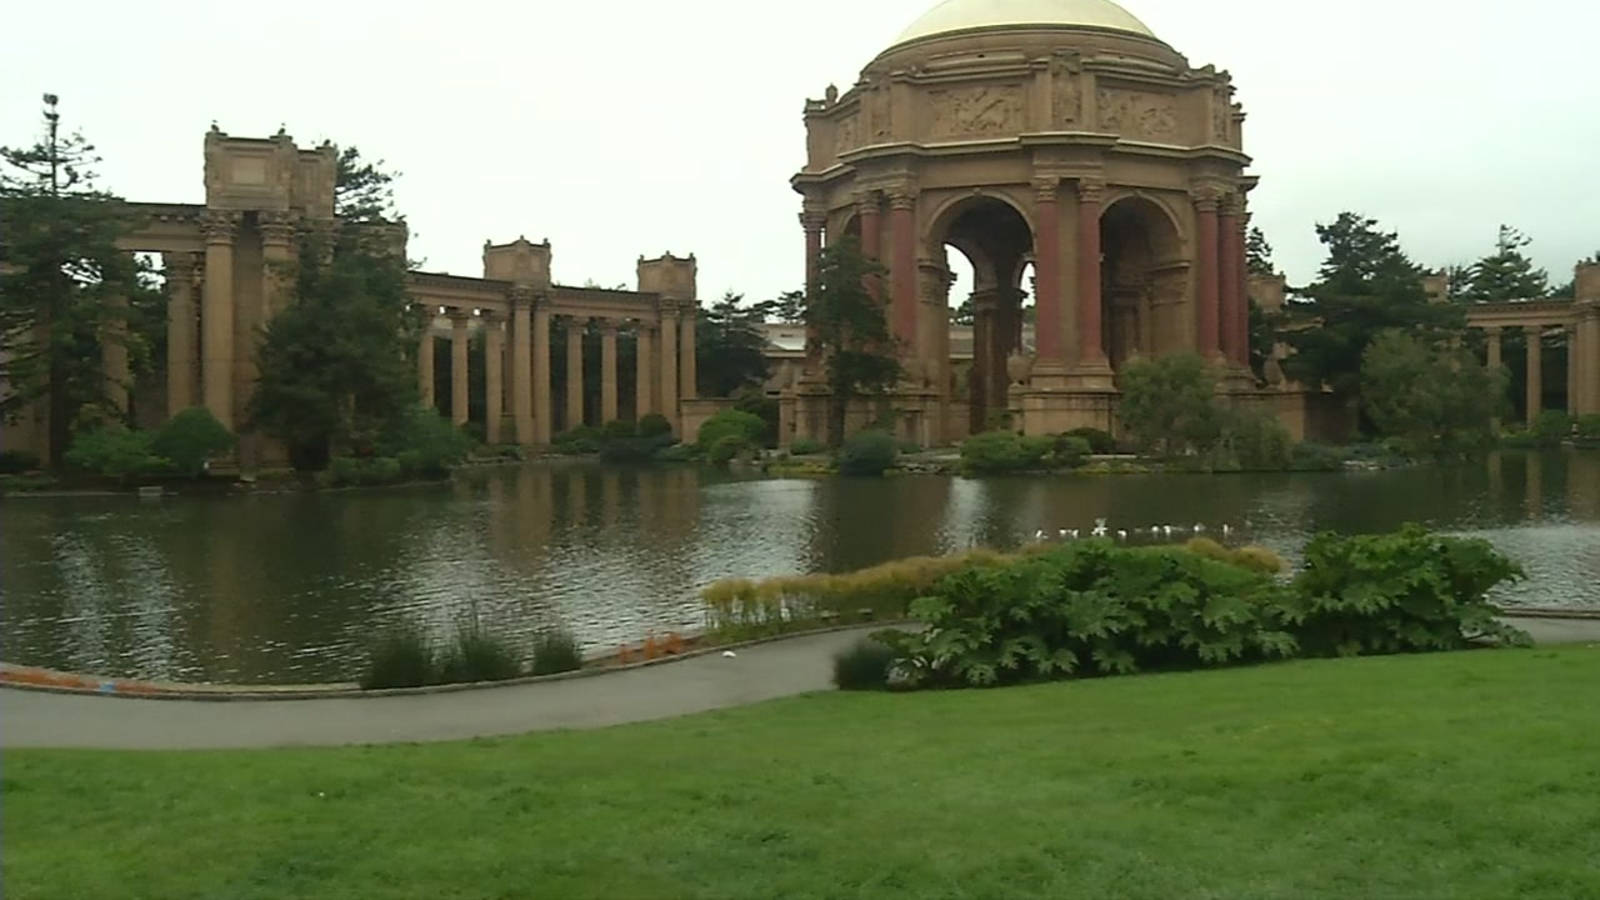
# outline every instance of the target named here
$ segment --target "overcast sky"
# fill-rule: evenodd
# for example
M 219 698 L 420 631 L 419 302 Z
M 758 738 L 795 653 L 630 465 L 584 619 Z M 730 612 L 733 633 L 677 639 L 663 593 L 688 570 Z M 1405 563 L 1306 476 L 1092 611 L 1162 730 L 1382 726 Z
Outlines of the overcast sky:
M 357 146 L 402 172 L 396 196 L 413 230 L 412 254 L 432 269 L 479 276 L 483 240 L 551 239 L 558 282 L 632 285 L 638 255 L 697 254 L 702 299 L 733 290 L 760 299 L 800 285 L 803 249 L 798 200 L 786 181 L 803 162 L 802 104 L 834 81 L 841 89 L 934 0 L 704 0 L 613 2 L 177 3 L 10 4 L 0 19 L 0 144 L 32 142 L 43 91 L 59 93 L 65 120 L 99 145 L 105 186 L 137 201 L 202 201 L 202 139 L 212 120 L 231 135 L 268 136 L 282 125 L 305 147 L 326 138 Z M 1292 284 L 1309 281 L 1322 257 L 1312 226 L 1350 208 L 1375 217 L 1425 266 L 1464 262 L 1487 252 L 1502 221 L 1531 235 L 1535 260 L 1565 283 L 1576 259 L 1600 249 L 1600 6 L 1585 0 L 1300 3 L 1293 0 L 1131 0 L 1127 8 L 1195 64 L 1231 70 L 1248 115 L 1244 143 L 1262 180 L 1251 205 Z

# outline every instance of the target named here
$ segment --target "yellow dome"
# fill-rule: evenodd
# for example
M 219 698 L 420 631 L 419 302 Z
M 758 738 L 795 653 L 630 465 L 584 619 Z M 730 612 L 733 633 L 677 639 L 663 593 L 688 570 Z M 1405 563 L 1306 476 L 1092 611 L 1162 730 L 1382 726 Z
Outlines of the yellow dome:
M 895 46 L 936 35 L 980 29 L 1029 26 L 1094 28 L 1127 32 L 1154 38 L 1153 32 L 1138 19 L 1111 0 L 944 0 L 910 25 L 894 42 Z

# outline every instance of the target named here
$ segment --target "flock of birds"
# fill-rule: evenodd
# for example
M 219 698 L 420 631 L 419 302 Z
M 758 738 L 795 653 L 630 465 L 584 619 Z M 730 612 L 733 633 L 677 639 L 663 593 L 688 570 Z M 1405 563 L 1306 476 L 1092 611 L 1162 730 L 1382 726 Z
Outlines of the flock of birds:
M 1209 529 L 1203 524 L 1197 523 L 1190 527 L 1158 524 L 1147 527 L 1120 528 L 1113 531 L 1108 528 L 1106 518 L 1095 519 L 1095 526 L 1087 532 L 1090 537 L 1099 538 L 1112 537 L 1124 541 L 1134 537 L 1148 536 L 1154 539 L 1171 539 L 1175 536 L 1202 535 Z M 1034 533 L 1034 541 L 1061 540 L 1077 540 L 1083 535 L 1079 528 L 1061 528 L 1053 535 L 1042 528 Z M 1232 525 L 1225 523 L 1220 526 L 1219 533 L 1226 538 L 1237 531 Z

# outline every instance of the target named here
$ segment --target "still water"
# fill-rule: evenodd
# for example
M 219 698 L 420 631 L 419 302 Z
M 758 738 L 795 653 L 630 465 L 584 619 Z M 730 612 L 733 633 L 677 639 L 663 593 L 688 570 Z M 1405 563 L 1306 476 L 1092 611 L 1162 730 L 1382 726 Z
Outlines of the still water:
M 1387 530 L 1409 521 L 1486 538 L 1525 564 L 1531 578 L 1496 597 L 1505 604 L 1600 607 L 1600 453 L 1502 454 L 1474 465 L 1339 474 L 1181 475 L 983 479 L 913 476 L 877 480 L 741 478 L 688 467 L 617 469 L 584 464 L 540 464 L 467 472 L 448 484 L 386 490 L 207 498 L 29 497 L 0 499 L 0 660 L 118 676 L 203 682 L 288 683 L 355 678 L 367 638 L 386 624 L 409 615 L 444 635 L 465 615 L 519 637 L 559 624 L 573 631 L 589 652 L 701 624 L 698 589 L 720 577 L 849 570 L 889 559 L 982 545 L 1013 547 L 1041 529 L 1086 528 L 1103 516 L 1111 528 L 1204 523 L 1214 535 L 1225 522 L 1292 559 L 1313 532 Z

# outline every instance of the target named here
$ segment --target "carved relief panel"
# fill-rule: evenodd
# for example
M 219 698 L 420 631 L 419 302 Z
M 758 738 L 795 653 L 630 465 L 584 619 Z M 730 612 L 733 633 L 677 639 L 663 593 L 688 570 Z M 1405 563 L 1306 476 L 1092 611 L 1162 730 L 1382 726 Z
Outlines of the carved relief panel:
M 1120 134 L 1129 138 L 1173 143 L 1179 136 L 1179 118 L 1176 98 L 1171 95 L 1111 88 L 1101 88 L 1096 95 L 1101 130 Z
M 982 85 L 935 90 L 929 94 L 932 106 L 931 133 L 933 137 L 968 137 L 1021 132 L 1024 119 L 1024 95 L 1021 87 L 1014 85 Z
M 835 122 L 835 130 L 834 155 L 839 155 L 855 149 L 861 145 L 859 134 L 859 115 L 852 114 Z
M 1067 60 L 1057 57 L 1051 64 L 1051 128 L 1060 128 L 1077 124 L 1081 114 L 1081 100 L 1079 83 Z

